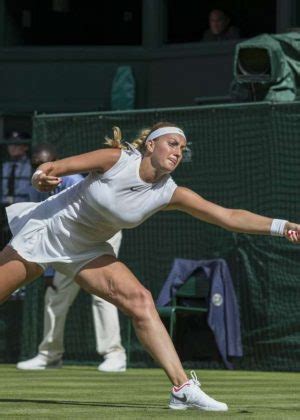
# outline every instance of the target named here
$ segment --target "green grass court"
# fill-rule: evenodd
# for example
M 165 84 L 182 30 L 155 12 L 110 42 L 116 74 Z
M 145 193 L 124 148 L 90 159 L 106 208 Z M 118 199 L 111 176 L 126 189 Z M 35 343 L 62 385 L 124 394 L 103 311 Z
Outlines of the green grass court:
M 229 413 L 209 413 L 191 410 L 178 412 L 172 411 L 167 408 L 170 386 L 166 377 L 160 369 L 130 369 L 126 372 L 117 374 L 101 373 L 91 366 L 65 366 L 61 369 L 38 372 L 20 372 L 12 365 L 0 365 L 0 419 L 7 419 L 95 419 L 165 419 L 169 418 L 210 419 L 224 418 L 237 419 L 300 419 L 300 375 L 296 373 L 288 373 L 200 370 L 196 372 L 204 390 L 210 395 L 229 404 Z

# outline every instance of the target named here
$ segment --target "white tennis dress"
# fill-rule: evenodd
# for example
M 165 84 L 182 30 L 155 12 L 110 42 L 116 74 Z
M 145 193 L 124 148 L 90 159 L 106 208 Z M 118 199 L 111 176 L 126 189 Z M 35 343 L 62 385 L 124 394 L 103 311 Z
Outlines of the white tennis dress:
M 139 225 L 153 214 L 168 204 L 177 186 L 169 175 L 164 176 L 159 182 L 151 184 L 143 181 L 139 175 L 139 171 L 142 155 L 137 151 L 122 151 L 119 160 L 107 171 L 103 174 L 92 172 L 80 182 L 55 195 L 40 203 L 16 203 L 6 208 L 8 220 L 13 236 L 10 245 L 26 260 L 36 262 L 44 268 L 49 264 L 55 269 L 68 275 L 75 275 L 86 263 L 99 256 L 106 254 L 114 255 L 113 249 L 106 241 L 116 234 L 119 230 L 132 228 Z

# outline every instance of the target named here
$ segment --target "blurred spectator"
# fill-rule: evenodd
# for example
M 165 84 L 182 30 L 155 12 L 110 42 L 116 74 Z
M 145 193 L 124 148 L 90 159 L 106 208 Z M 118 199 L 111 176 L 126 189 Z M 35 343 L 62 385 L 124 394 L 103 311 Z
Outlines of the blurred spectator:
M 1 227 L 0 236 L 0 246 L 2 247 L 11 239 L 11 233 L 6 220 L 5 207 L 16 202 L 23 202 L 28 201 L 28 188 L 31 182 L 31 165 L 30 160 L 27 154 L 29 146 L 29 141 L 30 137 L 28 133 L 16 131 L 11 131 L 5 137 L 5 141 L 7 144 L 7 149 L 9 160 L 2 162 L 2 166 L 0 174 L 1 178 L 0 191 L 0 223 Z
M 29 197 L 27 191 L 31 181 L 31 165 L 29 157 L 27 156 L 29 145 L 29 141 L 30 137 L 28 133 L 15 131 L 11 131 L 6 137 L 8 154 L 10 159 L 2 164 L 2 188 L 1 203 L 4 205 L 9 205 L 18 202 L 23 202 L 28 201 Z
M 202 41 L 220 41 L 237 39 L 240 37 L 238 28 L 230 25 L 230 20 L 229 16 L 225 14 L 225 12 L 219 9 L 215 9 L 210 12 L 209 17 L 209 28 L 204 33 Z

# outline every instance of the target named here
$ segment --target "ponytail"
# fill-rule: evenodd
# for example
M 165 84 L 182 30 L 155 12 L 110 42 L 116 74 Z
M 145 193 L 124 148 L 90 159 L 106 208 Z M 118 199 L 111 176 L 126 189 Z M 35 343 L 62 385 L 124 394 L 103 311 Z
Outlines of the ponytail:
M 145 129 L 141 130 L 137 138 L 136 138 L 129 144 L 134 148 L 138 150 L 143 154 L 145 150 L 145 142 L 150 133 L 160 128 L 165 127 L 177 127 L 175 124 L 167 122 L 160 122 L 156 124 L 150 129 Z M 128 150 L 129 148 L 128 144 L 122 142 L 122 134 L 120 128 L 116 126 L 112 127 L 113 133 L 113 139 L 105 135 L 105 145 L 110 146 L 108 147 L 123 149 Z

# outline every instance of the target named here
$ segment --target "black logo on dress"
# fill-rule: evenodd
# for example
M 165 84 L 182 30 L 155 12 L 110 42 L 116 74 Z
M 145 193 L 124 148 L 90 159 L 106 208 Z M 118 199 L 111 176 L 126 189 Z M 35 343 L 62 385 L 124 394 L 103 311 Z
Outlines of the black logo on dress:
M 147 188 L 150 188 L 146 185 L 138 185 L 136 186 L 130 187 L 130 190 L 133 191 L 139 191 L 143 190 Z
M 183 397 L 181 397 L 177 396 L 172 393 L 173 397 L 178 400 L 182 402 L 187 402 L 187 398 L 185 394 L 183 394 Z

